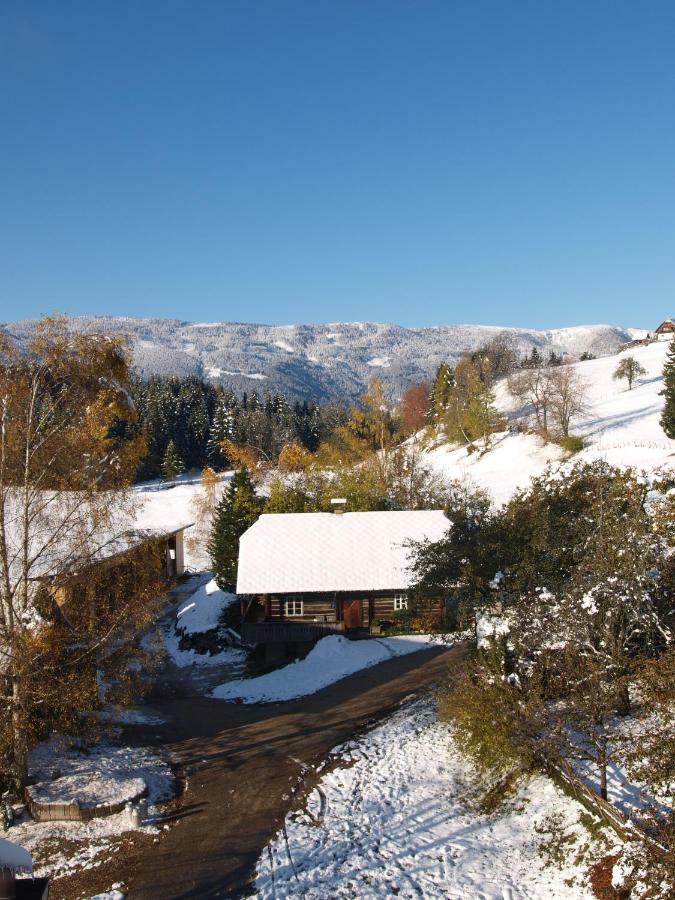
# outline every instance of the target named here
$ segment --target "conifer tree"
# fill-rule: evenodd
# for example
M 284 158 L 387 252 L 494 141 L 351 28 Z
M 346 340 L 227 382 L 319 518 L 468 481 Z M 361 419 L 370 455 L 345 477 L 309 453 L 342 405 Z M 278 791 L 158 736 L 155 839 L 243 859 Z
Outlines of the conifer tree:
M 188 468 L 201 465 L 204 459 L 207 438 L 209 431 L 209 417 L 205 394 L 205 385 L 192 375 L 177 384 L 176 413 L 177 422 L 172 436 L 176 444 L 179 454 Z
M 431 393 L 432 418 L 436 420 L 439 419 L 447 408 L 450 401 L 455 384 L 455 376 L 452 368 L 444 362 L 438 367 Z
M 234 590 L 236 583 L 239 542 L 239 538 L 259 517 L 262 507 L 260 500 L 256 495 L 248 470 L 244 468 L 236 472 L 217 506 L 207 549 L 211 560 L 215 578 L 220 588 L 224 590 Z
M 489 447 L 491 434 L 497 428 L 500 418 L 499 413 L 495 405 L 495 395 L 490 386 L 487 379 L 483 380 L 480 376 L 480 372 L 474 366 L 474 370 L 469 373 L 467 403 L 463 418 L 465 432 L 473 439 L 480 438 L 484 440 L 485 450 Z
M 675 440 L 675 338 L 670 343 L 663 372 L 664 383 L 664 387 L 661 393 L 665 398 L 665 406 L 660 420 L 661 426 L 668 437 Z
M 530 356 L 523 359 L 522 366 L 524 368 L 530 368 L 535 369 L 541 367 L 543 363 L 542 357 L 537 347 L 533 347 Z
M 184 470 L 183 463 L 178 454 L 173 440 L 170 440 L 167 446 L 162 463 L 162 475 L 166 481 L 171 481 Z
M 234 421 L 232 400 L 226 396 L 218 405 L 215 411 L 207 445 L 207 454 L 210 461 L 216 469 L 222 469 L 228 467 L 229 459 L 223 449 L 223 441 L 232 441 L 235 437 Z

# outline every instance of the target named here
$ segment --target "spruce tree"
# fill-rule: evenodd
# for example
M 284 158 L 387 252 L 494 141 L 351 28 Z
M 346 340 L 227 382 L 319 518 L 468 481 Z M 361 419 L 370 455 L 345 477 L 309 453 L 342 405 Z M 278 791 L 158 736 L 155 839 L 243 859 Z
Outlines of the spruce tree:
M 262 507 L 261 501 L 256 495 L 248 470 L 244 468 L 235 473 L 217 506 L 207 549 L 210 557 L 216 581 L 222 590 L 234 590 L 236 583 L 239 542 L 239 538 L 259 517 Z
M 663 372 L 664 383 L 664 387 L 661 393 L 665 398 L 665 404 L 660 422 L 665 433 L 670 439 L 675 439 L 675 338 L 670 343 Z
M 536 347 L 533 347 L 530 356 L 525 358 L 522 363 L 522 368 L 536 369 L 541 367 L 543 363 L 542 357 L 539 351 Z
M 447 408 L 450 401 L 455 384 L 455 379 L 454 370 L 446 363 L 444 362 L 438 367 L 431 393 L 432 419 L 438 420 L 443 414 Z
M 499 413 L 495 405 L 495 395 L 488 384 L 481 379 L 477 371 L 472 371 L 469 378 L 467 402 L 463 418 L 464 430 L 471 439 L 483 438 L 485 450 L 490 446 L 490 436 L 496 429 L 500 420 Z
M 189 376 L 177 382 L 176 409 L 176 423 L 172 435 L 182 458 L 188 468 L 202 465 L 205 456 L 206 444 L 209 431 L 209 417 L 203 383 L 196 376 Z
M 169 440 L 162 462 L 162 475 L 166 481 L 171 481 L 184 470 L 183 462 L 179 456 L 173 440 Z
M 217 406 L 211 426 L 207 447 L 207 455 L 212 465 L 218 470 L 226 468 L 229 464 L 229 460 L 222 447 L 222 442 L 226 440 L 232 440 L 234 435 L 232 411 L 228 404 L 228 400 L 224 399 Z

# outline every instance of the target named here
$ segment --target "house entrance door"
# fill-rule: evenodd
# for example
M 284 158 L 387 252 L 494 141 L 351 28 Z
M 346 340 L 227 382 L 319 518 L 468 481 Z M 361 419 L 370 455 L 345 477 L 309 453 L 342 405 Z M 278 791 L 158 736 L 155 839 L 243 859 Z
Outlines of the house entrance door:
M 344 625 L 346 630 L 361 628 L 363 623 L 363 601 L 359 599 L 344 601 L 343 610 Z

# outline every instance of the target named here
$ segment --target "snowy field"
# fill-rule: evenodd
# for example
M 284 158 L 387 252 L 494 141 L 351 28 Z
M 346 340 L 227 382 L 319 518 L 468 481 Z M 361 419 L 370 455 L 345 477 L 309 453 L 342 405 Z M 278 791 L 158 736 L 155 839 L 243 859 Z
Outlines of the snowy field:
M 658 342 L 647 346 L 634 348 L 621 354 L 573 364 L 585 385 L 587 394 L 587 412 L 572 422 L 571 432 L 585 437 L 586 447 L 574 457 L 575 461 L 606 460 L 609 464 L 631 466 L 650 472 L 674 463 L 675 441 L 666 438 L 659 423 L 664 400 L 659 394 L 663 386 L 662 373 L 669 342 Z M 556 463 L 566 456 L 557 444 L 545 444 L 535 435 L 505 432 L 493 436 L 494 448 L 483 456 L 467 454 L 466 448 L 443 444 L 426 452 L 426 459 L 436 471 L 452 479 L 466 480 L 489 490 L 496 504 L 506 502 L 518 489 L 526 487 L 532 478 L 541 474 L 549 463 Z M 629 392 L 625 380 L 615 381 L 612 376 L 619 362 L 628 355 L 633 356 L 646 370 Z M 526 416 L 528 410 L 519 407 L 508 392 L 506 381 L 501 381 L 496 388 L 497 406 L 514 423 Z
M 617 844 L 615 834 L 593 839 L 587 825 L 593 821 L 584 808 L 561 792 L 549 779 L 539 775 L 523 786 L 508 809 L 490 817 L 477 814 L 466 804 L 467 765 L 453 749 L 450 727 L 438 721 L 430 701 L 419 701 L 404 708 L 364 737 L 334 750 L 337 766 L 323 776 L 303 807 L 292 812 L 257 864 L 256 890 L 258 898 L 289 898 L 302 896 L 308 900 L 323 900 L 327 897 L 354 898 L 449 898 L 453 900 L 577 900 L 593 896 L 586 886 L 585 869 Z M 552 824 L 565 834 L 566 861 L 560 866 L 546 865 L 551 860 L 541 845 L 549 843 Z
M 429 635 L 416 635 L 353 641 L 338 635 L 330 635 L 320 640 L 305 658 L 258 677 L 227 682 L 214 689 L 211 695 L 218 699 L 251 703 L 264 703 L 289 700 L 309 695 L 339 680 L 378 663 L 427 648 L 435 644 L 450 646 L 446 636 L 442 639 Z

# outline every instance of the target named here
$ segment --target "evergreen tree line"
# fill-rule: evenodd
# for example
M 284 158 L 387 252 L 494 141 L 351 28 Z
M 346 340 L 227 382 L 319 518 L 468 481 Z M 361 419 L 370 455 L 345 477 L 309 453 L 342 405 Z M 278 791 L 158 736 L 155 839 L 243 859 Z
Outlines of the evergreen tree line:
M 137 417 L 134 421 L 120 421 L 115 429 L 127 438 L 143 436 L 147 446 L 147 453 L 138 471 L 137 480 L 143 480 L 160 476 L 170 479 L 183 471 L 208 466 L 218 471 L 237 466 L 236 462 L 229 459 L 222 445 L 223 440 L 249 447 L 260 457 L 267 460 L 275 460 L 283 446 L 289 443 L 296 443 L 312 452 L 348 415 L 338 407 L 295 402 L 292 406 L 283 394 L 268 392 L 261 396 L 255 391 L 237 397 L 232 391 L 190 375 L 186 377 L 170 377 L 156 376 L 133 384 L 130 392 L 136 409 Z

